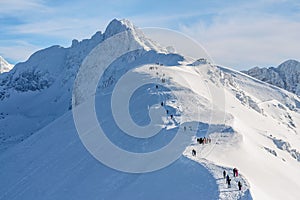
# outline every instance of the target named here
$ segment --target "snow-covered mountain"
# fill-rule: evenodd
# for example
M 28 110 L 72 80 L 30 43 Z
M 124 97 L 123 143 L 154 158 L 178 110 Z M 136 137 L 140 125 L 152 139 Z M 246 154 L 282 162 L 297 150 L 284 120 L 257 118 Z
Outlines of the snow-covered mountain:
M 103 36 L 99 31 L 91 39 L 80 42 L 73 40 L 71 47 L 65 48 L 58 46 L 53 46 L 39 51 L 35 53 L 25 62 L 16 64 L 14 68 L 8 73 L 0 74 L 0 108 L 1 112 L 0 129 L 0 147 L 2 150 L 25 139 L 41 128 L 45 126 L 70 109 L 72 84 L 76 73 L 84 57 L 88 54 L 90 50 L 103 40 Z
M 147 38 L 127 20 L 112 20 L 104 33 L 98 32 L 90 39 L 79 42 L 74 39 L 70 48 L 55 46 L 36 52 L 26 62 L 17 64 L 11 71 L 0 75 L 0 115 L 1 146 L 0 161 L 0 199 L 200 199 L 239 199 L 243 200 L 258 199 L 299 199 L 300 177 L 300 139 L 299 135 L 300 117 L 300 99 L 292 93 L 257 80 L 242 73 L 206 62 L 184 60 L 184 56 L 169 52 L 158 44 Z M 112 169 L 97 161 L 85 148 L 77 133 L 72 111 L 80 110 L 88 129 L 94 129 L 91 125 L 91 110 L 85 109 L 86 96 L 81 95 L 88 91 L 77 91 L 73 86 L 76 75 L 82 62 L 86 64 L 82 71 L 84 80 L 79 76 L 75 81 L 90 82 L 96 81 L 99 69 L 97 64 L 98 58 L 104 62 L 121 49 L 136 49 L 121 56 L 111 63 L 102 76 L 96 89 L 94 109 L 107 138 L 121 148 L 131 152 L 139 153 L 151 152 L 160 149 L 170 142 L 180 130 L 188 133 L 195 131 L 197 136 L 190 138 L 190 142 L 181 157 L 168 167 L 149 173 L 126 173 Z M 130 71 L 132 83 L 138 80 L 151 80 L 155 84 L 145 84 L 135 90 L 129 100 L 129 113 L 133 121 L 140 126 L 146 126 L 151 122 L 149 108 L 158 109 L 162 107 L 167 110 L 155 126 L 162 127 L 158 135 L 147 138 L 132 137 L 120 128 L 112 113 L 111 106 L 114 91 L 119 81 Z M 224 169 L 232 178 L 232 186 L 228 189 L 222 174 Z M 213 142 L 203 145 L 197 143 L 196 138 L 205 136 L 211 138 Z M 111 159 L 126 163 L 131 162 L 115 154 Z M 121 109 L 126 99 L 118 98 L 114 101 Z M 241 174 L 237 177 L 232 177 L 232 168 L 236 166 Z M 88 54 L 96 55 L 95 60 L 83 61 Z M 76 106 L 71 107 L 72 89 L 76 92 L 73 101 Z M 241 192 L 236 188 L 239 180 L 243 185 Z M 154 161 L 142 163 L 146 167 L 151 166 Z M 101 54 L 94 54 L 98 48 L 102 49 Z M 196 150 L 196 156 L 191 155 L 192 148 Z M 122 91 L 128 91 L 126 84 Z M 118 37 L 118 33 L 123 33 L 122 38 Z M 112 152 L 105 152 L 108 156 Z M 122 121 L 129 120 L 123 117 Z
M 299 62 L 295 60 L 287 60 L 281 64 L 276 68 L 272 67 L 268 68 L 262 68 L 256 67 L 249 70 L 243 72 L 253 77 L 265 82 L 269 83 L 287 90 L 296 94 L 300 97 L 300 62 Z
M 73 84 L 77 71 L 83 60 L 94 47 L 112 34 L 125 30 L 127 26 L 116 20 L 112 20 L 104 34 L 100 32 L 95 33 L 90 39 L 86 39 L 80 42 L 76 40 L 72 40 L 72 47 L 65 48 L 57 45 L 39 51 L 35 53 L 25 62 L 17 64 L 9 73 L 1 74 L 0 79 L 0 108 L 1 112 L 0 129 L 0 151 L 22 141 L 66 112 L 71 109 L 71 93 Z
M 13 65 L 9 63 L 1 56 L 0 57 L 0 74 L 4 72 L 6 72 L 10 71 L 13 67 Z

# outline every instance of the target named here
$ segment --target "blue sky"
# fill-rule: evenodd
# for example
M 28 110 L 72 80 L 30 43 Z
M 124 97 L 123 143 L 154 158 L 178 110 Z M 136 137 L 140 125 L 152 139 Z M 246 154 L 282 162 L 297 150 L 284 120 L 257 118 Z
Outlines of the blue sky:
M 70 46 L 72 39 L 80 39 L 89 38 L 98 30 L 104 31 L 107 24 L 114 18 L 127 18 L 139 27 L 160 27 L 173 29 L 185 33 L 202 44 L 216 63 L 237 69 L 245 69 L 255 66 L 275 66 L 288 59 L 295 59 L 300 60 L 300 2 L 295 0 L 272 0 L 234 1 L 210 0 L 206 1 L 184 0 L 162 0 L 158 1 L 130 0 L 90 1 L 74 0 L 70 1 L 48 0 L 0 0 L 0 55 L 13 63 L 26 60 L 31 54 L 37 50 L 56 44 L 66 47 Z

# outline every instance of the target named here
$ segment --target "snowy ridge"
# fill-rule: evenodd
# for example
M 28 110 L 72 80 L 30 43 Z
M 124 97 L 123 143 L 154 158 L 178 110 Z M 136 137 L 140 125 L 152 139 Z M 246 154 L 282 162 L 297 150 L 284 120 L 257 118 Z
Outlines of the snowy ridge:
M 19 63 L 8 73 L 2 75 L 0 81 L 0 108 L 1 112 L 0 127 L 0 152 L 15 144 L 24 140 L 35 132 L 66 112 L 71 109 L 71 94 L 74 80 L 78 70 L 84 59 L 95 46 L 113 35 L 117 34 L 121 31 L 127 30 L 127 40 L 139 46 L 141 50 L 130 54 L 123 58 L 126 64 L 132 62 L 136 57 L 140 56 L 149 57 L 148 61 L 153 63 L 159 61 L 167 64 L 174 62 L 182 57 L 168 56 L 164 57 L 166 51 L 144 36 L 132 23 L 127 20 L 118 20 L 114 19 L 108 26 L 104 33 L 98 32 L 93 35 L 90 39 L 86 39 L 82 41 L 73 40 L 71 47 L 65 48 L 57 45 L 39 51 L 35 53 L 24 63 Z M 111 83 L 112 79 L 118 80 L 110 74 L 105 83 Z M 18 127 L 14 126 L 17 122 Z
M 299 62 L 295 60 L 287 60 L 281 64 L 276 68 L 272 67 L 268 68 L 260 68 L 256 67 L 249 70 L 243 72 L 251 76 L 260 80 L 279 87 L 285 89 L 298 95 L 299 97 L 300 93 L 300 62 Z
M 138 42 L 143 49 L 148 50 L 155 50 L 156 52 L 163 53 L 168 53 L 168 51 L 157 43 L 148 38 L 145 37 L 144 33 L 140 30 L 132 23 L 129 20 L 125 19 L 120 20 L 114 19 L 109 24 L 105 31 L 104 35 L 104 39 L 106 39 L 121 32 L 126 31 L 133 37 L 132 40 Z
M 6 72 L 10 71 L 14 66 L 6 61 L 3 57 L 0 56 L 0 74 Z
M 0 116 L 0 138 L 2 151 L 0 157 L 0 199 L 150 199 L 227 199 L 231 200 L 270 199 L 299 199 L 300 177 L 299 165 L 300 139 L 299 135 L 300 119 L 300 99 L 294 94 L 262 82 L 236 71 L 211 64 L 203 60 L 192 62 L 185 61 L 184 56 L 166 52 L 153 42 L 147 39 L 127 20 L 113 20 L 104 33 L 98 32 L 90 39 L 81 41 L 74 40 L 69 48 L 54 46 L 33 54 L 28 61 L 16 65 L 13 70 L 0 76 L 1 111 Z M 71 103 L 71 96 L 74 79 L 83 60 L 98 44 L 108 39 L 125 30 L 127 35 L 125 39 L 127 45 L 135 45 L 139 48 L 120 57 L 111 64 L 99 81 L 95 97 L 97 117 L 108 138 L 119 147 L 131 152 L 150 152 L 161 148 L 170 142 L 179 128 L 185 127 L 185 131 L 196 131 L 196 137 L 211 137 L 212 143 L 203 145 L 197 144 L 196 138 L 191 138 L 191 143 L 180 158 L 175 162 L 162 170 L 143 174 L 130 174 L 111 169 L 94 159 L 84 147 L 77 134 L 73 119 Z M 151 105 L 162 106 L 169 112 L 162 116 L 161 132 L 153 137 L 145 139 L 139 139 L 131 137 L 120 130 L 114 120 L 111 109 L 111 97 L 118 80 L 129 70 L 133 70 L 134 78 L 156 80 L 155 84 L 144 85 L 136 90 L 130 100 L 129 110 L 132 118 L 139 126 L 147 125 L 150 119 L 148 115 Z M 237 178 L 232 178 L 232 188 L 227 188 L 222 176 L 222 171 L 226 170 L 230 175 L 233 167 L 237 167 L 242 175 Z M 242 191 L 238 191 L 237 180 L 242 182 Z M 196 149 L 197 156 L 191 156 L 191 149 Z M 199 122 L 199 127 L 190 125 L 190 122 Z M 118 103 L 122 106 L 122 99 L 118 99 Z M 289 187 L 282 188 L 283 184 Z

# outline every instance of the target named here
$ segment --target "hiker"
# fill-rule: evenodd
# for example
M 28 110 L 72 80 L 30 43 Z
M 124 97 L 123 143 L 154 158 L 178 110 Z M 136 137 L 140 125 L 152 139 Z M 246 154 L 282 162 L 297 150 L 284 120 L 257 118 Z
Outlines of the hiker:
M 165 105 L 163 104 L 165 103 L 161 102 L 161 106 Z
M 158 89 L 158 85 L 156 85 L 156 89 Z
M 197 141 L 200 145 L 201 143 L 201 139 L 203 138 L 197 138 Z
M 240 181 L 238 183 L 238 187 L 241 192 L 242 185 Z
M 167 115 L 169 112 L 169 110 L 166 110 Z
M 204 136 L 203 140 L 203 144 L 206 144 L 206 138 Z
M 203 139 L 202 136 L 199 140 L 199 144 L 203 144 Z
M 195 156 L 196 156 L 196 150 L 193 149 L 192 151 L 192 155 Z
M 235 171 L 236 173 L 236 177 L 238 177 L 238 171 L 237 167 Z
M 173 119 L 173 115 L 172 114 L 170 115 L 171 119 Z
M 186 131 L 186 127 L 184 125 L 184 131 Z
M 236 167 L 235 169 L 234 167 L 233 172 L 234 177 L 237 177 L 238 175 L 238 171 Z
M 223 173 L 223 177 L 225 180 L 226 176 L 226 171 L 224 169 Z
M 231 188 L 231 179 L 229 177 L 228 182 L 228 188 Z
M 229 178 L 230 179 L 229 175 L 227 173 L 226 180 L 227 185 L 228 183 Z
M 227 185 L 228 183 L 228 188 L 232 187 L 231 186 L 231 182 L 230 184 L 231 180 L 228 174 L 227 173 L 226 180 Z

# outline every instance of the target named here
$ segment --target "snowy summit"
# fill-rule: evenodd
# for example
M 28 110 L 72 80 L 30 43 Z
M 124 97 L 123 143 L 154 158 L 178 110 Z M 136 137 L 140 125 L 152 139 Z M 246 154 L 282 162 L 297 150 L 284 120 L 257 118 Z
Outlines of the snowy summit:
M 263 82 L 231 69 L 212 64 L 204 58 L 187 61 L 185 56 L 170 52 L 157 43 L 148 38 L 128 20 L 114 20 L 109 24 L 104 33 L 98 32 L 89 39 L 81 41 L 73 40 L 71 47 L 52 46 L 34 53 L 26 62 L 17 64 L 10 72 L 0 74 L 0 200 L 15 199 L 90 199 L 142 199 L 146 200 L 159 199 L 249 200 L 253 199 L 264 200 L 300 199 L 300 131 L 300 100 L 295 94 Z M 148 173 L 126 173 L 112 168 L 94 158 L 80 140 L 74 119 L 76 110 L 82 110 L 81 114 L 88 129 L 85 133 L 87 137 L 93 130 L 91 112 L 95 112 L 100 125 L 106 136 L 115 145 L 133 155 L 158 151 L 171 142 L 179 132 L 190 138 L 182 153 L 176 161 L 164 168 Z M 119 125 L 130 123 L 129 117 L 139 127 L 154 123 L 155 128 L 160 127 L 159 133 L 151 137 L 143 138 L 145 132 L 139 131 L 136 138 L 130 135 Z M 129 92 L 130 85 L 141 80 L 151 80 L 152 84 L 144 84 L 134 90 L 129 99 L 115 98 L 114 91 L 121 87 L 120 92 Z M 120 165 L 135 164 L 101 146 L 95 146 L 106 156 Z M 78 91 L 78 84 L 97 82 L 95 94 L 89 87 Z M 150 161 L 141 162 L 139 167 L 150 168 L 157 159 L 164 159 L 159 156 Z M 110 62 L 111 56 L 125 49 L 131 50 Z M 94 100 L 95 105 L 91 111 L 83 108 L 90 99 Z M 161 111 L 157 121 L 150 119 L 155 109 Z M 127 84 L 117 83 L 130 72 L 131 76 Z M 105 70 L 100 67 L 106 62 L 110 64 Z M 103 69 L 103 74 L 98 80 L 97 74 Z M 113 114 L 113 108 L 117 108 L 118 115 Z M 79 71 L 83 76 L 78 76 Z M 129 106 L 124 106 L 127 101 Z M 182 145 L 179 141 L 178 148 Z

